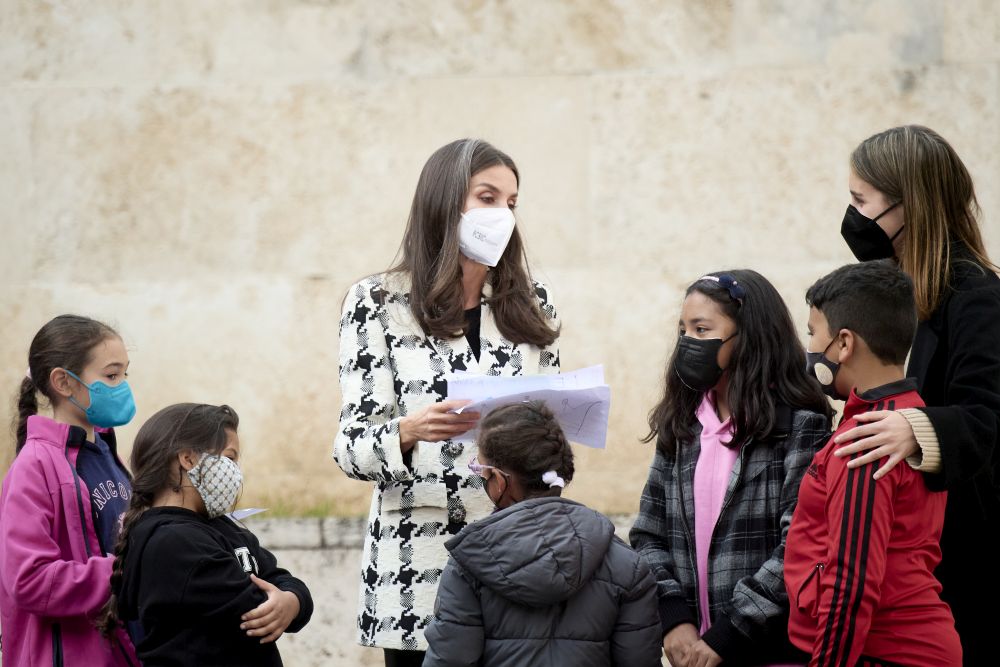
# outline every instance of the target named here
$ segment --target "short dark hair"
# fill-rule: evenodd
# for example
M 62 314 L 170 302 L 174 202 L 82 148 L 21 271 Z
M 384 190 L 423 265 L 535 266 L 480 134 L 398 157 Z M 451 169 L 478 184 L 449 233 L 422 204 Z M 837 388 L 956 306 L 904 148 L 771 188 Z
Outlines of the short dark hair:
M 824 314 L 832 335 L 844 328 L 850 330 L 862 338 L 878 359 L 887 364 L 900 365 L 904 363 L 915 335 L 917 319 L 913 282 L 892 260 L 881 260 L 850 264 L 839 268 L 816 281 L 806 292 L 806 303 Z
M 573 451 L 553 413 L 542 401 L 531 401 L 503 406 L 492 411 L 481 420 L 478 444 L 480 454 L 493 465 L 510 474 L 516 475 L 529 496 L 550 495 L 555 492 L 541 479 L 546 472 L 554 471 L 568 483 L 572 480 L 574 472 Z

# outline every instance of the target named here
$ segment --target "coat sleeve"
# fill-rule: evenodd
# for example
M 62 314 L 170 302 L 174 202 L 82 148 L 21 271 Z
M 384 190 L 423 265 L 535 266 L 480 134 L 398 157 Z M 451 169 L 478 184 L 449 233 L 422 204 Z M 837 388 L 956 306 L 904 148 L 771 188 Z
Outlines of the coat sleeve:
M 288 633 L 295 633 L 302 629 L 309 621 L 314 610 L 314 606 L 310 591 L 304 582 L 294 576 L 285 569 L 278 566 L 276 557 L 267 549 L 260 545 L 259 541 L 252 531 L 237 525 L 238 529 L 246 533 L 255 557 L 260 578 L 274 585 L 284 591 L 292 592 L 299 599 L 300 609 L 298 614 L 284 631 Z
M 536 294 L 539 300 L 539 306 L 550 328 L 557 332 L 561 331 L 561 323 L 555 306 L 552 301 L 550 289 L 539 283 L 535 283 Z M 560 360 L 559 341 L 558 336 L 552 344 L 540 349 L 538 374 L 555 374 L 560 372 Z
M 788 437 L 784 462 L 785 479 L 782 486 L 780 500 L 780 543 L 754 574 L 737 580 L 732 599 L 725 605 L 723 613 L 717 617 L 702 639 L 726 661 L 735 661 L 759 640 L 787 633 L 788 598 L 783 575 L 785 543 L 798 497 L 799 486 L 806 471 L 815 454 L 830 437 L 827 418 L 812 412 Z
M 141 605 L 151 617 L 160 614 L 174 614 L 181 608 L 193 618 L 198 617 L 231 622 L 237 628 L 243 614 L 255 608 L 267 599 L 266 594 L 253 583 L 234 555 L 202 531 L 185 527 L 162 526 L 150 539 L 143 551 L 140 576 L 144 597 Z
M 342 401 L 339 429 L 334 445 L 334 458 L 343 471 L 351 478 L 369 481 L 407 480 L 413 477 L 400 449 L 399 424 L 400 416 L 386 338 L 387 316 L 385 309 L 376 299 L 381 289 L 378 284 L 369 279 L 354 285 L 346 297 L 340 324 L 340 382 Z
M 68 617 L 94 614 L 109 600 L 113 556 L 92 556 L 85 561 L 65 560 L 59 545 L 53 538 L 58 493 L 54 492 L 36 453 L 26 448 L 21 452 L 4 481 L 4 502 L 0 512 L 0 574 L 3 586 L 10 594 L 15 604 L 22 610 L 44 617 Z
M 948 320 L 946 384 L 943 406 L 921 408 L 931 421 L 938 438 L 942 460 L 942 474 L 926 476 L 928 487 L 934 490 L 957 487 L 984 471 L 992 470 L 995 478 L 1000 464 L 997 445 L 1000 438 L 1000 345 L 1000 288 L 979 288 L 955 293 L 950 299 Z
M 424 632 L 428 647 L 423 663 L 423 667 L 472 667 L 480 664 L 480 660 L 483 656 L 485 642 L 481 604 L 474 586 L 462 568 L 450 557 L 441 578 L 435 603 L 434 616 Z
M 657 448 L 646 485 L 642 493 L 638 515 L 629 535 L 631 545 L 647 563 L 657 583 L 658 610 L 661 623 L 661 637 L 681 623 L 691 623 L 697 625 L 697 619 L 687 603 L 683 588 L 676 573 L 672 549 L 678 547 L 672 543 L 685 537 L 670 529 L 668 518 L 675 516 L 680 510 L 667 502 L 667 488 L 674 463 Z
M 817 625 L 818 630 L 812 650 L 810 666 L 855 665 L 860 658 L 880 596 L 886 569 L 887 551 L 894 515 L 894 499 L 903 474 L 915 474 L 905 466 L 898 466 L 878 481 L 872 477 L 880 462 L 875 462 L 849 471 L 846 467 L 847 461 L 836 457 L 829 457 L 826 476 L 828 493 L 826 513 L 828 538 L 825 570 L 821 578 Z
M 619 667 L 660 667 L 662 651 L 661 645 L 662 635 L 657 613 L 657 586 L 650 570 L 644 559 L 634 557 L 634 567 L 630 584 L 621 601 L 611 640 L 611 665 Z

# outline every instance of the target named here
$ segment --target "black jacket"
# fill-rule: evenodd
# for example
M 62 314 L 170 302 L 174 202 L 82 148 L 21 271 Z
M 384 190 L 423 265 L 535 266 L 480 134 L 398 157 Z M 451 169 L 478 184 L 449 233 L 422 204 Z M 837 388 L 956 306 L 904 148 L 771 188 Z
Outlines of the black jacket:
M 276 666 L 282 663 L 275 643 L 261 644 L 240 629 L 241 616 L 266 600 L 266 595 L 249 578 L 250 573 L 296 595 L 300 603 L 300 613 L 286 631 L 295 632 L 308 622 L 314 607 L 306 585 L 277 566 L 275 557 L 261 546 L 252 533 L 226 517 L 211 520 L 189 510 L 176 507 L 161 507 L 148 510 L 138 519 L 129 532 L 118 611 L 120 618 L 125 621 L 140 619 L 145 635 L 138 643 L 137 652 L 145 667 L 189 666 L 194 667 L 221 667 Z
M 660 667 L 661 636 L 657 614 L 655 583 L 647 565 L 614 534 L 614 527 L 605 516 L 578 503 L 555 497 L 526 500 L 469 526 L 446 543 L 451 555 L 442 576 L 433 618 L 425 633 L 429 646 L 423 667 L 480 665 L 484 667 L 558 666 L 589 667 Z
M 996 551 L 982 548 L 1000 535 L 1000 353 L 1000 277 L 971 260 L 968 251 L 959 246 L 953 252 L 952 285 L 944 300 L 927 321 L 920 323 L 912 349 L 907 375 L 917 379 L 920 394 L 928 406 L 923 409 L 932 423 L 941 446 L 942 473 L 924 476 L 930 489 L 949 491 L 942 541 L 942 561 L 936 573 L 943 585 L 942 597 L 952 606 L 964 647 L 966 664 L 993 664 L 976 656 L 975 647 L 995 647 L 994 631 L 975 607 L 978 601 L 1000 598 L 1000 579 L 994 574 Z

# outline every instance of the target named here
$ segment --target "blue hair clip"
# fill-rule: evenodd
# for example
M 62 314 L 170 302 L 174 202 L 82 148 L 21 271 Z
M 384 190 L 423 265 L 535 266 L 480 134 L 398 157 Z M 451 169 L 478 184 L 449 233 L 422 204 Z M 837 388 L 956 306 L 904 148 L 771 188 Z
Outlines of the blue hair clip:
M 701 277 L 698 282 L 707 280 L 715 282 L 728 291 L 730 297 L 741 305 L 746 295 L 745 289 L 738 282 L 735 278 L 727 274 L 723 274 L 719 276 L 706 275 Z

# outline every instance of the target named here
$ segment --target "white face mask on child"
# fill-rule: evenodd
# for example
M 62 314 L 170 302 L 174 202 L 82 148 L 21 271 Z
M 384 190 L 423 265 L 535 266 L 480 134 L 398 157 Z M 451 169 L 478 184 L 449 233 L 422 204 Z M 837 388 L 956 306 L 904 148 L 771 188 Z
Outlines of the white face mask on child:
M 235 461 L 223 456 L 204 453 L 199 461 L 187 474 L 192 484 L 203 500 L 209 518 L 215 518 L 224 514 L 235 505 L 242 483 L 242 473 Z

